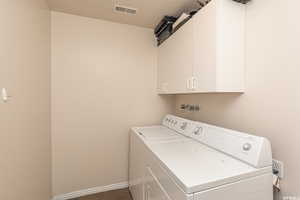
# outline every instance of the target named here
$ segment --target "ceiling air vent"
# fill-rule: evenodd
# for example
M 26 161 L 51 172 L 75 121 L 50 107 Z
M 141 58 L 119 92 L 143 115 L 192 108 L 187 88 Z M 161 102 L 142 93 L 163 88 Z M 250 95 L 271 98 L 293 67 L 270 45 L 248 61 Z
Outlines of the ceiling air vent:
M 119 5 L 115 5 L 115 11 L 118 12 L 126 13 L 135 15 L 137 13 L 137 9 L 133 8 L 131 8 Z
M 249 2 L 250 1 L 252 0 L 232 0 L 234 1 L 245 4 Z

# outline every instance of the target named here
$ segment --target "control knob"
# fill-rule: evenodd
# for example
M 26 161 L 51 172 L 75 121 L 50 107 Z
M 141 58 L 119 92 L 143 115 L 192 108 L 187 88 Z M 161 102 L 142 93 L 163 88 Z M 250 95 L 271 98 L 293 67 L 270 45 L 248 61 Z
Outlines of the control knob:
M 194 130 L 193 134 L 194 132 L 194 135 L 200 135 L 202 133 L 203 129 L 202 127 L 198 127 Z
M 183 130 L 185 130 L 187 126 L 187 122 L 183 122 L 180 128 Z
M 243 150 L 245 151 L 249 151 L 252 147 L 253 146 L 249 143 L 245 143 L 243 146 Z

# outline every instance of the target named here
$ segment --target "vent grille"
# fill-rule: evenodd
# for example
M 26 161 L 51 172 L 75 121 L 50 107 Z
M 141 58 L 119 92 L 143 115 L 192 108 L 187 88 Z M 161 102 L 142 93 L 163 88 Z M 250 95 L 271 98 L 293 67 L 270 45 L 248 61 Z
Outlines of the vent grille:
M 126 13 L 134 15 L 137 13 L 137 9 L 133 8 L 126 7 L 124 6 L 116 5 L 115 7 L 115 11 L 118 12 Z

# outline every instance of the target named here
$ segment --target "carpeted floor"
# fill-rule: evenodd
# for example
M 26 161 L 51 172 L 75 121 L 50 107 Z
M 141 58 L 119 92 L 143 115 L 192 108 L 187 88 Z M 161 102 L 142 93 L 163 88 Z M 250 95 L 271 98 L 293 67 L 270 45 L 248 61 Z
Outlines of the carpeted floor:
M 110 191 L 97 194 L 87 196 L 74 199 L 72 200 L 132 200 L 130 193 L 128 189 L 119 189 L 121 190 Z

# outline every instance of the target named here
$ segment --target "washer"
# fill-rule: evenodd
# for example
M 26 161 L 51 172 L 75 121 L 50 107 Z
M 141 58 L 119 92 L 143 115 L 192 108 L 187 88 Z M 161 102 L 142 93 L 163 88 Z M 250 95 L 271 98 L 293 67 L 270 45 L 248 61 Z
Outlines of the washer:
M 132 128 L 131 135 L 129 174 L 129 187 L 134 200 L 214 200 L 218 199 L 227 200 L 255 200 L 259 199 L 266 200 L 273 200 L 272 183 L 272 158 L 270 142 L 267 139 L 227 129 L 222 128 L 199 122 L 192 121 L 170 115 L 167 115 L 163 120 L 162 125 L 149 127 Z

